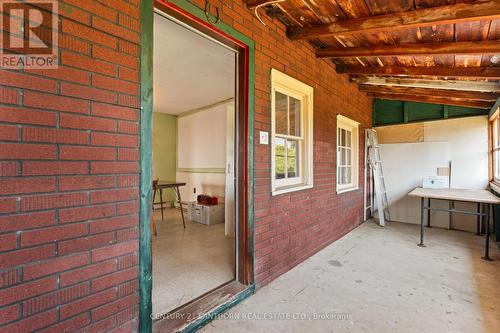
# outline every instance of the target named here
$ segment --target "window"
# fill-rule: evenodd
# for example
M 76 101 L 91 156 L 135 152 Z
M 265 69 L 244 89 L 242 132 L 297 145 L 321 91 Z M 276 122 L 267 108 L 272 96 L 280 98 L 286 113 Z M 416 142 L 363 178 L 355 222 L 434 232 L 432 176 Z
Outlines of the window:
M 313 88 L 274 69 L 271 71 L 272 93 L 271 99 L 272 117 L 272 135 L 271 139 L 272 151 L 272 194 L 275 195 L 312 187 L 313 183 L 312 164 L 312 114 Z
M 358 189 L 358 179 L 359 165 L 358 160 L 359 156 L 358 139 L 358 127 L 359 123 L 341 115 L 337 115 L 337 193 L 345 192 Z
M 492 141 L 491 143 L 492 163 L 493 169 L 491 174 L 494 182 L 500 185 L 500 146 L 499 127 L 500 123 L 498 115 L 498 112 L 495 112 L 493 116 L 490 118 L 491 130 L 491 137 Z

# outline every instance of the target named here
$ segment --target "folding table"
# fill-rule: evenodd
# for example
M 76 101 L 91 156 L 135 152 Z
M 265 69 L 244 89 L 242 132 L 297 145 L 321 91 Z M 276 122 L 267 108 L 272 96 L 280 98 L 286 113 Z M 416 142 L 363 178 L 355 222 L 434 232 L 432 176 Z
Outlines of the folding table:
M 443 189 L 422 188 L 418 187 L 411 191 L 408 195 L 421 198 L 420 203 L 420 242 L 418 245 L 424 247 L 424 211 L 441 211 L 445 212 L 472 215 L 478 216 L 478 219 L 482 217 L 485 225 L 485 251 L 482 259 L 487 260 L 491 260 L 489 257 L 489 226 L 490 208 L 492 204 L 500 204 L 500 198 L 486 190 L 456 189 L 447 188 Z M 454 204 L 455 201 L 462 202 L 472 202 L 483 206 L 483 211 L 474 212 L 455 209 Z M 449 208 L 432 208 L 430 204 L 431 199 L 450 201 Z M 428 222 L 430 227 L 430 214 L 428 214 Z M 427 206 L 425 206 L 425 198 L 427 198 Z
M 181 214 L 184 228 L 186 227 L 185 222 L 184 214 L 182 205 L 182 201 L 180 192 L 179 187 L 184 186 L 187 184 L 183 182 L 160 181 L 159 181 L 157 185 L 156 186 L 160 194 L 160 201 L 162 213 L 162 221 L 163 219 L 163 189 L 167 189 L 169 188 L 173 189 L 177 196 L 180 207 Z

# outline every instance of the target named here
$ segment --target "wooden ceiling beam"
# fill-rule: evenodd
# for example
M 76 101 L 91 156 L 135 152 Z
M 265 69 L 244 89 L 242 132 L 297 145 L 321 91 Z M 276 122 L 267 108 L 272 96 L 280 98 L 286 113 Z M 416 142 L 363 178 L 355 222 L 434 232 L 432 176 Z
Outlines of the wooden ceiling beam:
M 405 44 L 395 45 L 374 45 L 367 47 L 328 48 L 316 50 L 316 57 L 321 58 L 374 57 L 401 56 L 436 55 L 464 55 L 487 54 L 496 54 L 500 53 L 500 41 L 494 40 L 490 41 L 466 41 L 460 42 L 428 43 Z
M 360 66 L 350 66 L 346 67 L 338 66 L 338 73 L 345 73 L 353 75 L 368 75 L 391 76 L 422 76 L 445 77 L 460 77 L 477 78 L 500 79 L 500 67 L 409 67 L 399 66 L 377 67 L 368 66 L 364 67 Z
M 444 24 L 450 24 L 484 20 L 489 20 L 500 18 L 500 0 L 492 0 L 487 2 L 460 3 L 458 4 L 435 7 L 368 17 L 344 20 L 340 20 L 333 23 L 324 24 L 306 27 L 290 27 L 287 33 L 288 37 L 294 40 L 336 36 L 341 35 L 364 32 L 379 32 L 383 30 L 387 30 L 430 26 Z M 259 2 L 259 0 L 249 0 L 247 3 Z
M 363 84 L 381 86 L 388 86 L 411 87 L 420 88 L 443 89 L 466 91 L 487 92 L 500 92 L 500 82 L 474 81 L 442 80 L 417 79 L 409 78 L 366 77 L 360 76 L 358 77 L 351 77 L 351 81 L 359 84 Z
M 425 96 L 462 99 L 467 100 L 472 100 L 492 102 L 494 103 L 500 95 L 497 93 L 479 92 L 463 91 L 453 90 L 437 89 L 419 88 L 397 87 L 366 85 L 359 85 L 359 90 L 363 92 L 372 93 L 398 94 L 402 94 L 420 96 Z
M 247 8 L 251 9 L 255 9 L 256 7 L 264 4 L 268 2 L 270 2 L 270 0 L 247 0 L 246 3 Z
M 374 98 L 383 99 L 405 101 L 426 103 L 439 104 L 458 106 L 486 109 L 487 110 L 491 108 L 494 104 L 493 102 L 477 101 L 463 100 L 450 98 L 429 96 L 419 96 L 404 94 L 396 94 L 374 93 L 369 93 L 368 95 Z

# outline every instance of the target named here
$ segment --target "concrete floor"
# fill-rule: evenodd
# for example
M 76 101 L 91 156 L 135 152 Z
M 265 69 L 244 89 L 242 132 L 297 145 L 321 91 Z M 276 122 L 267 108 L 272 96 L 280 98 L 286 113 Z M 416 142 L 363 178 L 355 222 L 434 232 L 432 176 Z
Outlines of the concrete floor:
M 258 290 L 255 294 L 224 314 L 224 318 L 213 321 L 202 329 L 203 333 L 238 332 L 284 332 L 288 333 L 325 332 L 473 332 L 500 332 L 500 251 L 492 244 L 491 257 L 497 261 L 489 262 L 481 260 L 484 239 L 470 233 L 433 228 L 426 230 L 426 248 L 416 247 L 418 236 L 418 226 L 393 222 L 383 229 L 373 222 L 367 222 L 268 285 Z M 257 316 L 292 315 L 297 314 L 311 317 L 315 314 L 339 314 L 335 319 L 311 320 L 255 320 Z M 239 315 L 254 316 L 250 319 L 234 319 Z
M 186 229 L 183 228 L 180 211 L 176 209 L 165 209 L 165 219 L 161 221 L 161 211 L 155 211 L 154 215 L 158 236 L 153 238 L 152 242 L 153 264 L 153 314 L 162 314 L 174 309 L 211 290 L 229 281 L 234 279 L 234 238 L 225 237 L 224 223 L 209 226 L 189 221 L 186 217 Z

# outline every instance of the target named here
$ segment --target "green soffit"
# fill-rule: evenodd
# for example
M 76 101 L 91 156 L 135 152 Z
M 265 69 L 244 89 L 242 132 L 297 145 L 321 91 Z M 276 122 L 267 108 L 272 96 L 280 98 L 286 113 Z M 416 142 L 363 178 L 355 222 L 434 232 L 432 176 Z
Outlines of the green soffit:
M 375 99 L 373 103 L 373 127 L 379 126 L 401 124 L 415 122 L 429 121 L 472 116 L 484 115 L 488 115 L 489 110 L 485 109 L 474 108 L 437 104 L 424 103 L 378 99 Z

